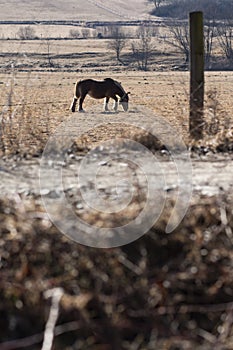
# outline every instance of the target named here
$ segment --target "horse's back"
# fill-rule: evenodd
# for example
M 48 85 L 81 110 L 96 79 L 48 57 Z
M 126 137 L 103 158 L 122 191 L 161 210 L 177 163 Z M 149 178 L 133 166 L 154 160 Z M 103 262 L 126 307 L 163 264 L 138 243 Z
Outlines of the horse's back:
M 120 83 L 117 82 L 111 78 L 106 78 L 103 80 L 85 79 L 78 82 L 77 81 L 76 95 L 79 96 L 84 96 L 88 93 L 91 97 L 99 99 L 106 97 L 110 97 L 114 98 L 116 94 L 120 95 L 122 89 Z
M 78 86 L 92 86 L 90 85 L 95 84 L 99 85 L 97 84 L 113 83 L 114 85 L 115 81 L 111 78 L 105 78 L 104 80 L 100 80 L 88 79 L 80 80 L 77 82 Z
M 81 86 L 84 85 L 82 86 L 89 85 L 95 80 L 91 79 L 85 79 L 83 80 L 79 80 L 77 83 L 78 86 Z
M 92 79 L 86 79 L 78 81 L 76 86 L 77 86 L 76 90 L 78 91 L 79 95 L 87 94 L 92 88 L 94 80 Z

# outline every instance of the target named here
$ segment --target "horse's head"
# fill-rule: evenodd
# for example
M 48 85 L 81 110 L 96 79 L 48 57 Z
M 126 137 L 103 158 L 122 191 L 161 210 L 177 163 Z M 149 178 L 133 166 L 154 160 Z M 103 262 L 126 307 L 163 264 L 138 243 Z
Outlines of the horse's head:
M 119 102 L 122 106 L 125 112 L 126 111 L 128 110 L 128 105 L 129 99 L 128 95 L 131 93 L 129 92 L 125 93 L 123 93 L 125 94 L 121 97 Z

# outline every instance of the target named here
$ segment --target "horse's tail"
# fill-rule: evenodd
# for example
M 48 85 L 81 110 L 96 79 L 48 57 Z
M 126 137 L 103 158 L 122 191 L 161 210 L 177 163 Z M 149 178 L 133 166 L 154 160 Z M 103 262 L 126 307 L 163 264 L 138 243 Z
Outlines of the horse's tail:
M 74 94 L 74 96 L 77 100 L 80 96 L 79 87 L 80 82 L 81 84 L 81 79 L 80 81 L 77 81 L 75 85 Z
M 74 95 L 72 103 L 70 108 L 72 112 L 75 112 L 75 108 L 78 100 L 80 96 L 79 87 L 79 83 L 82 81 L 77 81 L 75 85 L 74 91 Z

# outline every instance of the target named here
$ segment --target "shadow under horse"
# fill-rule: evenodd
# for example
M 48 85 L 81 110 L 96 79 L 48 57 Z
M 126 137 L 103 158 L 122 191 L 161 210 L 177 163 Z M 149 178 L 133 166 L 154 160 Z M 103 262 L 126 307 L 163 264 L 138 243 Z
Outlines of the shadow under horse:
M 108 104 L 110 97 L 115 101 L 114 106 L 114 110 L 117 111 L 118 107 L 118 101 L 122 106 L 124 111 L 128 111 L 128 105 L 129 99 L 128 95 L 131 93 L 129 92 L 126 93 L 124 89 L 120 83 L 110 78 L 107 78 L 102 81 L 98 81 L 91 79 L 87 79 L 76 82 L 73 100 L 70 108 L 72 112 L 75 112 L 76 105 L 79 100 L 79 112 L 85 111 L 83 109 L 83 103 L 86 96 L 87 95 L 91 96 L 92 98 L 99 99 L 105 98 L 104 109 L 106 111 L 108 111 Z M 119 102 L 117 96 L 120 96 Z

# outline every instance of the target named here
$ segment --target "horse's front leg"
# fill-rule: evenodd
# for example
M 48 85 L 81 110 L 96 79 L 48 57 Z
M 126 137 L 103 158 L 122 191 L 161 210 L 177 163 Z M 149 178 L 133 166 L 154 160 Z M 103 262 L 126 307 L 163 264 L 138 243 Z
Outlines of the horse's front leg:
M 109 111 L 108 107 L 109 97 L 106 97 L 104 101 L 104 111 L 107 111 L 105 112 Z
M 113 108 L 115 112 L 117 111 L 118 107 L 118 98 L 115 96 L 111 98 L 115 99 L 113 100 L 115 101 L 114 104 Z

